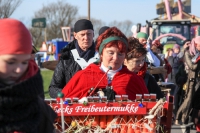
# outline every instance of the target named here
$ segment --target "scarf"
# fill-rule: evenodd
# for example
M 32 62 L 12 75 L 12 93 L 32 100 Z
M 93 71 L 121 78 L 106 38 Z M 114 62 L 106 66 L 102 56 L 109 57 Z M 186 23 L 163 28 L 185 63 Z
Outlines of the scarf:
M 165 66 L 163 67 L 167 70 L 167 74 L 170 74 L 172 72 L 172 68 L 167 59 L 164 58 Z
M 30 77 L 34 76 L 37 72 L 38 71 L 38 67 L 35 62 L 34 60 L 30 60 L 29 63 L 27 72 L 21 77 L 20 82 L 29 78 Z
M 39 125 L 40 119 L 40 107 L 38 101 L 39 96 L 43 93 L 44 95 L 43 89 L 42 76 L 41 78 L 40 71 L 37 70 L 33 70 L 34 66 L 30 66 L 27 72 L 27 74 L 23 76 L 22 81 L 17 83 L 13 85 L 7 85 L 1 84 L 0 89 L 0 133 L 22 132 L 25 133 L 36 133 Z M 32 74 L 34 73 L 31 77 L 27 75 L 28 74 Z M 35 73 L 37 71 L 37 75 Z
M 172 55 L 174 58 L 177 57 L 178 54 L 177 53 L 173 53 Z
M 200 59 L 200 52 L 198 51 L 196 51 L 196 55 L 192 58 L 192 63 L 197 63 Z
M 83 51 L 79 46 L 77 41 L 75 44 L 75 46 L 79 54 L 79 56 L 87 61 L 92 57 L 94 56 L 95 52 L 95 46 L 94 41 L 91 47 L 86 51 Z
M 137 74 L 139 76 L 143 78 L 144 78 L 145 75 L 147 70 L 147 64 L 145 62 L 144 64 L 140 70 Z

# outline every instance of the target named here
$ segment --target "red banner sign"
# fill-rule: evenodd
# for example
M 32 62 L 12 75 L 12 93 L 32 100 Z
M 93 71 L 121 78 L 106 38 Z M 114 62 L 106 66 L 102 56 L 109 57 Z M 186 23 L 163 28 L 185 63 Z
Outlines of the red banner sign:
M 147 113 L 147 109 L 148 105 L 147 103 L 143 103 L 143 107 L 139 107 L 139 103 L 135 102 L 126 102 L 122 103 L 108 103 L 110 104 L 102 103 L 89 103 L 88 105 L 78 104 L 79 103 L 73 104 L 69 104 L 67 105 L 63 104 L 63 108 L 61 109 L 61 104 L 54 104 L 54 103 L 50 105 L 55 111 L 58 115 L 59 116 L 61 115 L 61 111 L 63 110 L 64 112 L 64 116 L 69 116 L 92 115 L 132 115 L 137 114 L 137 115 L 141 114 L 145 114 Z M 152 105 L 155 105 L 155 102 L 153 102 Z

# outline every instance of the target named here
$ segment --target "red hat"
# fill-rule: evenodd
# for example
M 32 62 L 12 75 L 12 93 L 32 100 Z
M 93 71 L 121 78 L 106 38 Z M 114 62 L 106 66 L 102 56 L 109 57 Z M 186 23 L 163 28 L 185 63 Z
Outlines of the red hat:
M 23 23 L 17 20 L 13 19 L 6 18 L 4 19 L 0 19 L 0 54 L 31 54 L 32 50 L 32 44 L 31 37 L 30 33 Z

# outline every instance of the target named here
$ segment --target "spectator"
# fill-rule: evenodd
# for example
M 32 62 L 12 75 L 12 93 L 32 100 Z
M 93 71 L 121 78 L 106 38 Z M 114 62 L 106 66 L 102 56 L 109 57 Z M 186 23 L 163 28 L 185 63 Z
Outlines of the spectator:
M 52 98 L 56 98 L 58 92 L 61 92 L 64 87 L 74 75 L 77 71 L 84 69 L 90 64 L 96 61 L 99 57 L 97 52 L 95 52 L 95 44 L 93 41 L 94 34 L 93 27 L 91 21 L 85 19 L 81 19 L 76 22 L 74 26 L 74 36 L 75 40 L 74 40 L 65 47 L 62 51 L 62 53 L 59 61 L 54 71 L 53 77 L 49 87 L 49 93 Z
M 53 124 L 56 117 L 55 113 L 44 101 L 44 95 L 42 77 L 39 69 L 36 64 L 31 58 L 32 47 L 31 36 L 28 30 L 23 23 L 17 20 L 13 19 L 0 19 L 0 82 L 0 132 L 3 133 L 54 133 L 54 128 Z
M 106 26 L 102 26 L 104 27 L 101 27 L 99 31 L 99 35 L 100 35 L 106 31 L 106 30 L 110 28 L 111 27 Z
M 143 47 L 147 49 L 147 55 L 146 53 L 147 61 L 148 62 L 154 66 L 156 67 L 160 66 L 160 60 L 155 56 L 151 50 L 151 46 L 150 46 L 149 42 L 147 42 L 148 37 L 146 33 L 140 32 L 138 34 L 137 32 L 137 37 L 139 41 L 143 46 Z
M 141 44 L 139 45 L 138 46 L 137 39 L 133 37 L 130 37 L 128 43 L 129 41 L 129 47 L 134 49 L 129 49 L 129 51 L 124 62 L 124 63 L 130 71 L 144 79 L 146 86 L 149 92 L 149 93 L 153 93 L 157 95 L 157 99 L 163 98 L 164 96 L 161 90 L 153 76 L 147 72 L 147 64 L 145 62 L 146 53 L 147 53 L 146 49 L 141 46 Z
M 200 123 L 199 119 L 200 119 L 199 113 L 200 107 L 199 103 L 200 97 L 200 80 L 199 82 L 200 76 L 200 36 L 197 36 L 197 37 L 193 39 L 189 47 L 189 50 L 186 49 L 184 57 L 186 64 L 189 69 L 188 70 L 188 76 L 186 84 L 185 98 L 183 102 L 179 108 L 177 112 L 176 119 L 176 124 L 187 124 L 189 121 L 190 123 L 190 114 L 192 110 L 192 119 L 198 129 L 200 129 Z M 197 130 L 197 132 L 200 132 L 200 130 Z
M 182 49 L 181 49 L 179 54 L 177 56 L 182 59 L 184 57 L 185 51 L 187 51 L 191 42 L 191 40 L 187 39 L 183 41 L 183 45 Z
M 154 40 L 156 41 L 153 41 L 152 45 L 152 49 L 151 47 L 153 53 L 155 54 L 153 55 L 156 55 L 158 59 L 159 59 L 162 64 L 160 65 L 163 65 L 165 69 L 165 71 L 163 71 L 162 75 L 157 75 L 158 76 L 157 78 L 163 79 L 164 82 L 167 77 L 169 73 L 170 74 L 172 72 L 172 68 L 168 61 L 165 57 L 163 53 L 162 55 L 163 49 L 163 45 L 159 43 L 161 42 L 158 40 Z M 154 74 L 155 78 L 156 78 L 156 74 L 155 76 Z
M 183 64 L 182 59 L 183 58 L 179 58 L 177 55 L 179 54 L 180 50 L 180 46 L 177 44 L 176 43 L 173 47 L 173 49 L 168 49 L 168 54 L 166 58 L 171 66 L 172 67 L 172 71 L 169 75 L 168 73 L 167 82 L 169 82 L 176 83 L 175 78 L 175 76 L 177 72 L 180 65 Z
M 99 31 L 99 35 L 100 35 L 106 31 L 106 30 L 110 28 L 111 27 L 105 26 L 104 26 L 100 28 Z M 96 46 L 96 42 L 95 40 L 95 44 Z

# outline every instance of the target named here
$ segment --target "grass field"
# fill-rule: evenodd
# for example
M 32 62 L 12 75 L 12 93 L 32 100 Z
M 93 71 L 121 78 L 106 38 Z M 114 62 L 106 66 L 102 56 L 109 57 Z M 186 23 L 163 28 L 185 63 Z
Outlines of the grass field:
M 53 75 L 53 71 L 49 70 L 41 70 L 42 77 L 43 79 L 43 83 L 45 95 L 45 98 L 50 98 L 49 94 L 48 89 L 49 86 Z

